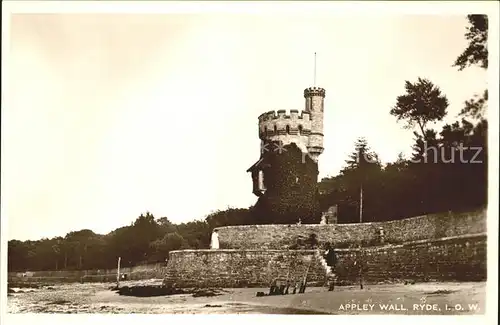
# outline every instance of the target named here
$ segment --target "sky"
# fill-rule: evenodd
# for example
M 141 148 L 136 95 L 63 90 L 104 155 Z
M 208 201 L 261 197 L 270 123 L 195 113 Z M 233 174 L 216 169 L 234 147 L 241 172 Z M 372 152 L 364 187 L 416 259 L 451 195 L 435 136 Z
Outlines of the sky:
M 255 203 L 250 176 L 246 171 L 259 157 L 258 115 L 269 110 L 304 109 L 303 89 L 314 84 L 314 51 L 317 55 L 316 85 L 326 89 L 324 125 L 324 151 L 319 160 L 320 177 L 333 176 L 339 172 L 358 137 L 364 137 L 383 162 L 395 161 L 400 152 L 409 155 L 414 135 L 389 114 L 398 96 L 404 94 L 404 83 L 423 76 L 438 85 L 450 101 L 446 122 L 455 121 L 464 101 L 486 89 L 486 73 L 477 67 L 459 71 L 451 65 L 467 45 L 464 35 L 467 22 L 464 16 L 326 15 L 213 14 L 19 14 L 11 16 L 8 86 L 2 108 L 2 212 L 8 219 L 8 238 L 22 240 L 65 235 L 69 231 L 87 229 L 103 234 L 130 223 L 147 211 L 177 223 L 201 219 L 211 212 L 228 206 L 245 208 Z

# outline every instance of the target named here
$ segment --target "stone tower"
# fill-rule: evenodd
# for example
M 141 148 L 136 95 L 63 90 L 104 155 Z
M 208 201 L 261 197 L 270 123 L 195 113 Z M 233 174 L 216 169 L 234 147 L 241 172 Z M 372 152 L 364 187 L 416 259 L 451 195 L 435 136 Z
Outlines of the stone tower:
M 294 142 L 304 152 L 309 154 L 311 158 L 317 162 L 320 154 L 323 152 L 323 121 L 324 107 L 325 89 L 317 87 L 311 87 L 304 90 L 305 106 L 303 111 L 294 110 L 290 110 L 290 114 L 287 114 L 285 110 L 271 111 L 261 114 L 258 119 L 259 133 L 259 138 L 264 141 L 274 141 L 283 143 L 284 146 Z
M 279 149 L 271 144 L 279 143 L 283 146 L 294 144 L 299 148 L 302 153 L 303 159 L 307 156 L 317 164 L 319 156 L 323 151 L 323 121 L 324 107 L 325 89 L 318 87 L 309 87 L 304 90 L 305 106 L 303 111 L 295 110 L 290 110 L 289 115 L 285 110 L 271 111 L 261 114 L 258 118 L 258 123 L 259 137 L 265 146 L 264 151 L 275 151 Z M 266 192 L 267 188 L 265 180 L 265 172 L 269 167 L 269 161 L 266 162 L 265 156 L 261 149 L 261 155 L 260 160 L 250 167 L 247 171 L 252 173 L 253 187 L 253 193 L 258 196 L 262 195 Z
M 309 154 L 313 160 L 318 161 L 319 155 L 324 151 L 323 142 L 323 127 L 324 107 L 325 89 L 317 87 L 311 87 L 304 90 L 305 104 L 305 111 L 309 112 L 310 118 L 311 131 L 308 137 L 308 142 L 307 149 Z

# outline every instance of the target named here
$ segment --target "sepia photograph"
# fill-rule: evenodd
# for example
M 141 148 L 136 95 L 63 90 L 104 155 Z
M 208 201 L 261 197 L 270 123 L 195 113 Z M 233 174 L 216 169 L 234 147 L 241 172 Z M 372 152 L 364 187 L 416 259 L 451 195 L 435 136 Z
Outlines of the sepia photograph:
M 2 282 L 2 301 L 8 314 L 198 314 L 339 315 L 485 315 L 496 302 L 489 300 L 488 290 L 497 285 L 497 269 L 491 270 L 490 254 L 497 255 L 498 220 L 496 180 L 490 175 L 498 172 L 498 80 L 498 14 L 498 2 L 479 2 L 475 10 L 452 10 L 453 2 L 429 2 L 422 12 L 409 2 L 405 10 L 381 11 L 341 5 L 307 10 L 306 2 L 275 2 L 273 11 L 227 1 L 234 10 L 189 1 L 175 10 L 123 11 L 127 2 L 113 2 L 115 10 L 79 10 L 69 1 L 63 11 L 38 10 L 3 14 L 2 61 L 2 152 L 1 156 Z M 397 1 L 385 4 L 396 9 Z

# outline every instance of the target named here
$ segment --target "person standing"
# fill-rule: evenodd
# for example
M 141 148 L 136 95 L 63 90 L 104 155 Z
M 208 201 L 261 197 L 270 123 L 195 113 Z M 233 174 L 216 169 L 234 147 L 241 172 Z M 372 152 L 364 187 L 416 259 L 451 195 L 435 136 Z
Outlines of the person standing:
M 210 248 L 213 249 L 219 249 L 219 245 L 218 230 L 216 229 L 214 229 L 212 233 Z
M 327 249 L 324 256 L 328 267 L 330 272 L 329 272 L 328 276 L 329 280 L 329 291 L 333 291 L 334 290 L 335 278 L 335 268 L 337 261 L 336 253 L 335 252 L 333 244 L 327 243 L 326 247 Z

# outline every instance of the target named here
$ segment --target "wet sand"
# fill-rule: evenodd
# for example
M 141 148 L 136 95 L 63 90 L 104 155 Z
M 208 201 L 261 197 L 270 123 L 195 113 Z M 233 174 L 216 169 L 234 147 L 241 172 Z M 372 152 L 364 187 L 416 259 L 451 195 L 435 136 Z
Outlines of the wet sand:
M 37 289 L 21 288 L 20 292 L 8 294 L 8 313 L 116 313 L 127 314 L 131 313 L 150 314 L 338 314 L 342 315 L 369 314 L 414 315 L 440 315 L 485 314 L 486 282 L 476 282 L 474 283 L 425 283 L 410 285 L 396 284 L 368 285 L 361 289 L 357 287 L 336 287 L 334 292 L 329 292 L 323 287 L 308 288 L 304 294 L 256 297 L 258 291 L 268 293 L 268 288 L 253 288 L 223 289 L 222 295 L 210 297 L 193 297 L 191 293 L 168 296 L 144 297 L 122 296 L 109 288 L 113 285 L 108 283 L 67 284 L 53 285 Z M 137 282 L 125 281 L 121 286 L 146 285 L 160 285 L 162 280 L 151 280 Z

